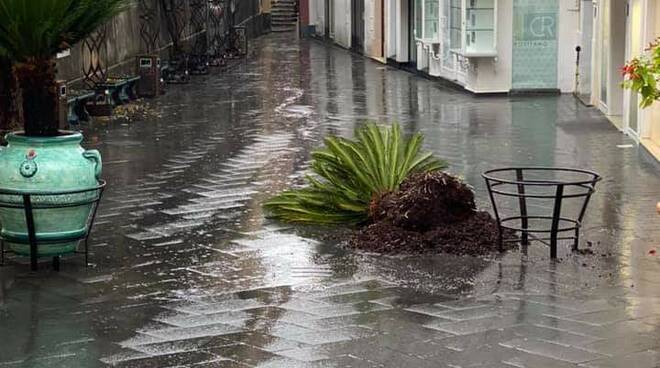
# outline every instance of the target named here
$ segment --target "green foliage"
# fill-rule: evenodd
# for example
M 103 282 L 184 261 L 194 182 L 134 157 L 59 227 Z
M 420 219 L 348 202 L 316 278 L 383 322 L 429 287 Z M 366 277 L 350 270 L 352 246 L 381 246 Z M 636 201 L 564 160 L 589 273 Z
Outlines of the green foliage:
M 622 69 L 622 73 L 626 79 L 623 83 L 623 87 L 635 91 L 641 95 L 640 107 L 645 108 L 653 104 L 655 101 L 660 100 L 660 89 L 658 85 L 660 77 L 660 37 L 655 42 L 651 44 L 647 50 L 649 54 L 635 58 L 628 62 Z
M 68 48 L 86 37 L 98 27 L 123 10 L 127 5 L 127 0 L 0 0 L 0 55 L 4 54 L 14 62 L 24 62 L 30 59 L 49 59 L 58 52 Z
M 265 205 L 273 217 L 284 221 L 317 224 L 339 224 L 344 223 L 355 224 L 368 220 L 371 204 L 385 194 L 397 190 L 406 177 L 413 173 L 443 170 L 447 163 L 433 157 L 431 153 L 421 153 L 423 136 L 418 133 L 409 138 L 402 137 L 401 129 L 397 123 L 388 128 L 371 123 L 356 130 L 356 141 L 332 136 L 325 139 L 325 148 L 313 152 L 311 168 L 314 174 L 306 177 L 308 184 L 305 188 L 287 191 L 268 201 Z

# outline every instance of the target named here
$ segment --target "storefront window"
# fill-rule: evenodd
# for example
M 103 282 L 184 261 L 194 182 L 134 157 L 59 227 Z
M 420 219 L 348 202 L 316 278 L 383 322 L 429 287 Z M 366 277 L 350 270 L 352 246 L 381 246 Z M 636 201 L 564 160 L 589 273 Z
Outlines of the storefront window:
M 423 38 L 426 40 L 431 40 L 435 41 L 438 40 L 439 28 L 439 0 L 425 0 L 424 5 L 424 34 Z
M 462 17 L 461 0 L 450 0 L 450 12 L 449 16 L 450 30 L 450 49 L 455 50 L 461 49 L 462 45 Z
M 414 30 L 415 38 L 419 38 L 417 39 L 423 38 L 422 28 L 423 20 L 423 6 L 424 0 L 415 0 L 415 10 L 414 8 L 415 15 L 414 13 L 415 19 Z
M 448 69 L 452 69 L 452 56 L 450 52 L 451 34 L 450 30 L 451 10 L 451 0 L 441 0 L 441 4 L 440 29 L 442 48 L 442 66 Z
M 449 1 L 447 0 L 415 0 L 414 19 L 415 19 L 414 30 L 415 38 L 430 42 L 439 42 L 440 30 L 440 5 L 441 1 Z

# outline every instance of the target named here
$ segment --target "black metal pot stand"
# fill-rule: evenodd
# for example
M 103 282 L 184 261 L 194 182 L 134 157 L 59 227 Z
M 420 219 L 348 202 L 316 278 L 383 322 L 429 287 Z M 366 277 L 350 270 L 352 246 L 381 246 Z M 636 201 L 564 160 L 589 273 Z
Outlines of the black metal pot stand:
M 520 242 L 524 249 L 533 241 L 537 241 L 550 247 L 550 255 L 552 259 L 557 258 L 558 241 L 569 240 L 573 242 L 573 250 L 578 250 L 581 225 L 588 205 L 597 183 L 602 179 L 600 175 L 592 171 L 569 168 L 547 167 L 512 167 L 486 171 L 483 175 L 486 182 L 495 217 L 499 228 L 499 247 L 502 252 L 504 242 Z M 519 238 L 504 238 L 505 229 L 520 234 Z M 517 215 L 507 215 L 517 211 Z
M 5 265 L 5 254 L 13 252 L 6 248 L 6 243 L 29 245 L 29 253 L 31 270 L 36 271 L 39 256 L 38 246 L 62 244 L 77 242 L 83 242 L 84 246 L 83 251 L 76 250 L 75 253 L 84 254 L 86 267 L 89 260 L 89 250 L 88 241 L 95 219 L 98 207 L 106 184 L 105 181 L 100 181 L 96 187 L 82 190 L 50 192 L 29 192 L 0 189 L 0 209 L 6 209 L 23 210 L 25 215 L 25 221 L 27 232 L 27 238 L 23 236 L 12 236 L 0 232 L 0 265 Z M 38 221 L 35 221 L 35 215 L 38 211 L 91 206 L 83 233 L 54 239 L 43 239 L 39 235 Z M 59 268 L 60 255 L 53 255 L 53 267 L 57 272 Z

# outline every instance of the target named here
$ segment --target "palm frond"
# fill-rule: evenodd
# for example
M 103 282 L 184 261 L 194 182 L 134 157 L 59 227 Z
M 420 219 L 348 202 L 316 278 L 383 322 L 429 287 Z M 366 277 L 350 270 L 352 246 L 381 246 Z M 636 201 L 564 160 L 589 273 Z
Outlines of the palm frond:
M 85 38 L 100 26 L 125 9 L 129 5 L 127 0 L 0 0 L 0 51 L 15 61 L 24 61 L 29 58 L 49 58 L 58 52 L 70 47 Z
M 325 138 L 325 147 L 312 153 L 312 162 L 310 167 L 314 174 L 306 177 L 308 186 L 302 189 L 286 191 L 266 202 L 265 206 L 273 217 L 284 221 L 314 224 L 323 224 L 360 223 L 368 219 L 370 206 L 373 199 L 390 192 L 396 191 L 404 180 L 412 173 L 442 170 L 447 166 L 446 162 L 436 158 L 430 153 L 421 153 L 423 136 L 419 133 L 407 138 L 402 137 L 401 129 L 397 123 L 389 127 L 380 127 L 372 122 L 356 130 L 354 140 L 333 136 Z

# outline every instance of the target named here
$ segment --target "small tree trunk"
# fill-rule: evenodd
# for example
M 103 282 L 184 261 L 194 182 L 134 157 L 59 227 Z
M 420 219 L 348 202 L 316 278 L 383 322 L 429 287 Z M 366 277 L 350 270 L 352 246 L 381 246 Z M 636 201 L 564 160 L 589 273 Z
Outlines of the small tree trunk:
M 8 60 L 0 58 L 0 132 L 2 132 L 10 130 L 14 119 L 15 108 L 12 104 L 12 97 L 15 93 L 15 86 L 14 79 L 11 68 L 11 64 Z
M 57 86 L 55 78 L 55 64 L 49 59 L 30 59 L 28 61 L 14 65 L 13 70 L 22 99 L 19 119 L 23 124 L 26 136 L 58 136 L 57 102 Z

